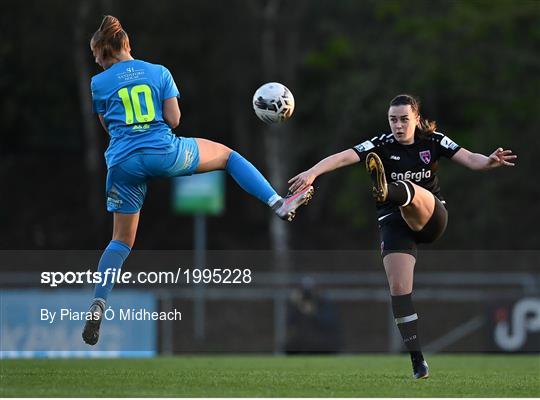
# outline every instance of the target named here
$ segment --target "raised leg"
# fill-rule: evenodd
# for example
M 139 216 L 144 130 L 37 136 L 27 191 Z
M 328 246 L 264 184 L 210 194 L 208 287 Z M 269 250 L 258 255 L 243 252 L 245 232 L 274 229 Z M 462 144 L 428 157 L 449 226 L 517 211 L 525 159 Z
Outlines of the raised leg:
M 406 181 L 411 184 L 414 189 L 414 196 L 408 205 L 400 207 L 401 215 L 408 225 L 413 231 L 420 231 L 427 223 L 433 214 L 435 206 L 435 199 L 433 194 L 427 190 L 409 181 Z

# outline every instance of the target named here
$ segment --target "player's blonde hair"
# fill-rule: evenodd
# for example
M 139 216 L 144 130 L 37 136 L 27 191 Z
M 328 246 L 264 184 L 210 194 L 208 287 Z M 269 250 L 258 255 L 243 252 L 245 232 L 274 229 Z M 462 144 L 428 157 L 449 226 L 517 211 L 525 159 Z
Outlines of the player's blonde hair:
M 422 133 L 428 135 L 433 134 L 437 127 L 436 121 L 433 121 L 423 118 L 420 112 L 420 100 L 412 95 L 406 94 L 400 94 L 393 98 L 390 103 L 390 106 L 410 105 L 412 110 L 415 114 L 419 116 L 419 126 L 416 128 Z
M 90 43 L 92 50 L 100 52 L 100 55 L 104 58 L 114 57 L 115 55 L 123 50 L 131 51 L 129 39 L 127 32 L 122 27 L 119 20 L 115 17 L 110 15 L 105 15 L 97 31 L 92 36 Z

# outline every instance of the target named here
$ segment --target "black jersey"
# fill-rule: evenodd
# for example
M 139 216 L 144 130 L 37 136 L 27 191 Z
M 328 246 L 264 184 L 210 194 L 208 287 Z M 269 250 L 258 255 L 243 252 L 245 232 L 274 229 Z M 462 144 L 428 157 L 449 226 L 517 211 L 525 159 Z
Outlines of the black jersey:
M 396 141 L 392 133 L 373 138 L 353 147 L 361 161 L 365 160 L 367 153 L 374 152 L 379 156 L 383 163 L 387 182 L 393 182 L 399 180 L 409 180 L 431 192 L 444 203 L 440 193 L 440 188 L 438 178 L 436 174 L 438 161 L 441 156 L 451 158 L 461 147 L 442 133 L 434 132 L 434 134 L 424 137 L 415 136 L 414 144 L 404 145 Z M 398 207 L 388 202 L 377 204 L 378 218 L 396 211 Z

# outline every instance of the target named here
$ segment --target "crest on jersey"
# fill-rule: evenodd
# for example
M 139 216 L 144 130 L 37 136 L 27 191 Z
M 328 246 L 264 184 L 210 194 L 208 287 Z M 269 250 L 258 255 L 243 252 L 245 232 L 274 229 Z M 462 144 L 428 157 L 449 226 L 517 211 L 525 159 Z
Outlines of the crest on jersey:
M 420 159 L 426 164 L 430 164 L 429 163 L 431 160 L 431 155 L 430 150 L 425 150 L 427 151 L 423 151 L 419 152 Z

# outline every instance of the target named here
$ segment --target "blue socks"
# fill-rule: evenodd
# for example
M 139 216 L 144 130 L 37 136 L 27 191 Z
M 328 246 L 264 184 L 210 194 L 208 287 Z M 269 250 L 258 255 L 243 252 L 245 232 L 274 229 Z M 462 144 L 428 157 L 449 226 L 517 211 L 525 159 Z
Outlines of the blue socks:
M 114 281 L 112 281 L 112 272 L 115 272 L 114 278 L 117 279 L 123 264 L 132 249 L 124 243 L 116 240 L 112 240 L 104 251 L 102 255 L 98 266 L 98 270 L 101 274 L 102 282 L 95 285 L 95 299 L 101 299 L 106 301 L 108 296 L 114 285 Z M 105 274 L 106 269 L 112 269 L 106 276 Z M 105 285 L 103 285 L 103 281 L 106 277 L 107 281 Z
M 260 200 L 271 207 L 281 198 L 261 173 L 251 163 L 238 153 L 236 151 L 232 151 L 227 162 L 225 169 L 229 173 L 242 189 Z

